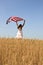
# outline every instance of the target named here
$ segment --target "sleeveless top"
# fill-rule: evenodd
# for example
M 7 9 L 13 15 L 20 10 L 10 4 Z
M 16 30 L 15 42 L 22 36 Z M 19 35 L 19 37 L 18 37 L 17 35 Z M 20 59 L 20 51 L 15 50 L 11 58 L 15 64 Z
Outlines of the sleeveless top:
M 21 29 L 20 31 L 19 28 L 17 34 L 16 38 L 23 38 L 23 34 Z

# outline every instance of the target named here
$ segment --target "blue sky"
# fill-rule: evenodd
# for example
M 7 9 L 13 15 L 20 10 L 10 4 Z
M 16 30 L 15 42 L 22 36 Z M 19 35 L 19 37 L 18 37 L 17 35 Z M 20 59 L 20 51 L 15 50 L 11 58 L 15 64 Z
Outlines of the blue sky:
M 28 38 L 37 39 L 43 39 L 43 0 L 0 0 L 0 37 L 15 37 L 17 32 L 17 30 L 16 23 L 12 22 L 7 25 L 6 24 L 6 20 L 11 16 L 16 16 L 24 18 L 26 21 L 25 25 L 23 29 L 24 38 Z

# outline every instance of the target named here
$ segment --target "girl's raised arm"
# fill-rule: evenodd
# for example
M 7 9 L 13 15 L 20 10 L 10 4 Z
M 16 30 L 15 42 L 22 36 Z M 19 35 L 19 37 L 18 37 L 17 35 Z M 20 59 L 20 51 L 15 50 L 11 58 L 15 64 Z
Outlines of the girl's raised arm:
M 25 24 L 25 19 L 24 22 L 22 26 L 26 25 Z
M 18 23 L 16 22 L 17 27 L 18 27 Z

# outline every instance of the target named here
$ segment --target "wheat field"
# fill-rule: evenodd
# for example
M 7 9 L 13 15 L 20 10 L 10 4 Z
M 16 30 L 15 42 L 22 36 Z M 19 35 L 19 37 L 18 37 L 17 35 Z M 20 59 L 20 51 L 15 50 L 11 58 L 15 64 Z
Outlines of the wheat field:
M 43 40 L 39 40 L 25 39 L 18 39 L 10 38 L 12 39 L 8 38 L 0 38 L 0 65 L 43 65 Z

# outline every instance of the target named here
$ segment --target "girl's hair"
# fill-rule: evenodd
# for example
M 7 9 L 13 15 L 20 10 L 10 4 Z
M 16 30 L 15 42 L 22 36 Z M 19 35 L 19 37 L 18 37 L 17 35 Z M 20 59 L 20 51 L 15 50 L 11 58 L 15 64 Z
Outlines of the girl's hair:
M 20 24 L 17 28 L 19 29 L 21 27 L 22 29 L 22 25 Z

